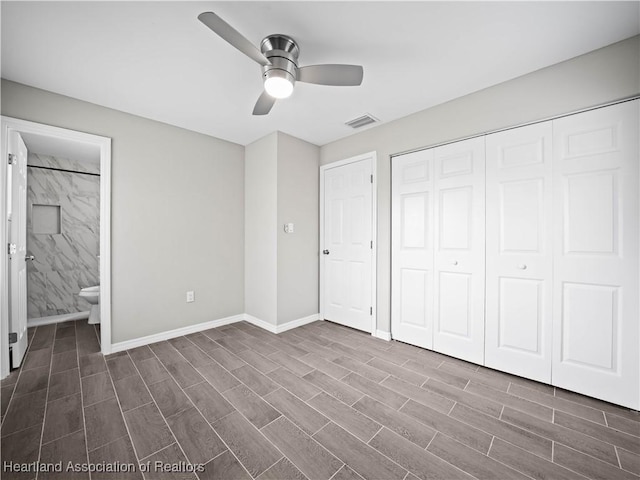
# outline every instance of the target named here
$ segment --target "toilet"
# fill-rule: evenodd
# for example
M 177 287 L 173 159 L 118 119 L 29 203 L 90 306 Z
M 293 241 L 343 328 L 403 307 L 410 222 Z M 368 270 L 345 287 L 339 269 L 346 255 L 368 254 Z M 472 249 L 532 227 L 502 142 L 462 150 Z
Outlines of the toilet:
M 96 324 L 100 323 L 100 307 L 99 302 L 100 290 L 100 286 L 93 286 L 91 287 L 84 288 L 79 292 L 79 296 L 84 299 L 91 304 L 91 308 L 89 317 L 88 324 Z

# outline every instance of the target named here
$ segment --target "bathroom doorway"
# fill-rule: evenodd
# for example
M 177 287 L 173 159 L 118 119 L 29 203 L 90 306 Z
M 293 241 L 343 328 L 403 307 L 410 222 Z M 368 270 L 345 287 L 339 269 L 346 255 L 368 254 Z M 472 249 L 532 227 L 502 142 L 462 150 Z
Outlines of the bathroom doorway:
M 108 138 L 2 116 L 2 147 L 4 158 L 9 159 L 10 151 L 17 142 L 26 149 L 28 188 L 18 189 L 11 185 L 16 182 L 17 158 L 2 163 L 0 170 L 0 213 L 2 217 L 0 236 L 3 244 L 10 246 L 0 260 L 0 379 L 8 375 L 10 366 L 19 367 L 27 342 L 27 316 L 31 326 L 86 318 L 92 306 L 78 296 L 81 288 L 100 286 L 100 303 L 93 308 L 94 320 L 99 311 L 101 350 L 104 355 L 111 352 L 110 284 L 110 200 L 111 142 Z M 19 230 L 25 232 L 27 249 L 11 251 Z M 26 205 L 26 209 L 19 213 L 16 205 Z M 19 269 L 24 275 L 15 275 Z M 26 268 L 16 267 L 23 263 Z

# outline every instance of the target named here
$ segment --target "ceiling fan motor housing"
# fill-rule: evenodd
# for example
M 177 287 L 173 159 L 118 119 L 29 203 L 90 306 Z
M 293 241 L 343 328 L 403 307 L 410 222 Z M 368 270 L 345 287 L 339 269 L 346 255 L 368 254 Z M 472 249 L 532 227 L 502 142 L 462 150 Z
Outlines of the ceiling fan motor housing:
M 274 34 L 263 39 L 260 46 L 260 50 L 272 65 L 263 66 L 263 78 L 265 79 L 275 76 L 286 78 L 294 85 L 297 78 L 299 47 L 292 38 L 281 34 Z

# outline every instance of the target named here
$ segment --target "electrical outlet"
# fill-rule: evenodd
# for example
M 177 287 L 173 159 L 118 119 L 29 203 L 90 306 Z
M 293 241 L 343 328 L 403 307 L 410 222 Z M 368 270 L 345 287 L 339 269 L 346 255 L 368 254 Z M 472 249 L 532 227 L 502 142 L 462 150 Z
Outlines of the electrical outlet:
M 195 296 L 194 291 L 187 291 L 186 294 L 186 302 L 189 303 L 194 302 L 195 300 Z

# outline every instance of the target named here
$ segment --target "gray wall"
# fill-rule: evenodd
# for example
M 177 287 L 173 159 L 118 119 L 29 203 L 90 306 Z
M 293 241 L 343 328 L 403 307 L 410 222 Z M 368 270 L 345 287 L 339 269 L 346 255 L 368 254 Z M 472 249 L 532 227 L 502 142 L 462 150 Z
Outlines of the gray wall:
M 2 80 L 1 110 L 4 115 L 112 138 L 112 342 L 118 342 L 241 313 L 244 309 L 244 147 L 208 136 L 8 81 Z M 194 290 L 196 301 L 188 304 L 184 301 L 186 290 Z
M 27 290 L 28 294 L 27 309 L 29 319 L 86 311 L 90 310 L 90 304 L 77 295 L 81 288 L 99 285 L 99 245 L 100 177 L 86 173 L 99 173 L 99 168 L 89 163 L 63 158 L 37 154 L 29 152 L 28 157 L 27 184 L 27 253 L 36 257 L 33 262 L 27 262 Z M 40 205 L 59 207 L 59 234 L 43 233 L 43 226 L 34 225 L 33 210 Z M 49 167 L 70 170 L 62 171 L 36 167 Z
M 377 173 L 378 177 L 377 286 L 378 330 L 390 331 L 390 155 L 409 150 L 415 149 L 566 113 L 627 97 L 640 93 L 640 37 L 636 36 L 627 40 L 472 94 L 328 144 L 321 147 L 321 165 L 375 150 L 378 155 Z
M 245 313 L 274 325 L 277 323 L 277 235 L 276 227 L 277 217 L 277 131 L 248 145 L 245 150 Z
M 319 147 L 278 131 L 277 206 L 277 217 L 278 303 L 278 324 L 306 317 L 319 312 L 318 297 L 318 256 L 319 234 L 318 214 L 319 188 Z M 294 233 L 286 234 L 284 230 L 284 223 L 294 223 Z

